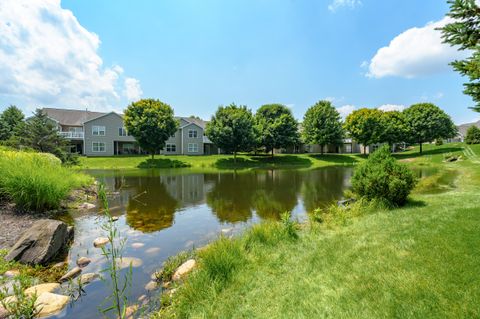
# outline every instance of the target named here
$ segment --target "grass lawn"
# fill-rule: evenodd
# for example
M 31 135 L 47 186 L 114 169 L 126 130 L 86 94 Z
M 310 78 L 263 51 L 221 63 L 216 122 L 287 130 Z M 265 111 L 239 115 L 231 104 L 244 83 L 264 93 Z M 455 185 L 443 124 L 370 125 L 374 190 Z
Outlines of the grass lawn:
M 480 318 L 480 287 L 479 282 L 480 256 L 478 252 L 480 245 L 480 145 L 466 147 L 462 144 L 450 144 L 440 147 L 428 146 L 423 157 L 419 157 L 413 152 L 399 156 L 413 165 L 425 165 L 458 172 L 453 189 L 437 194 L 424 193 L 418 188 L 412 195 L 408 206 L 399 209 L 365 208 L 356 218 L 339 218 L 336 223 L 320 224 L 313 222 L 302 226 L 297 238 L 285 235 L 291 225 L 279 223 L 255 226 L 241 237 L 230 240 L 225 239 L 215 242 L 199 253 L 199 267 L 176 292 L 171 300 L 164 298 L 165 307 L 158 313 L 157 317 L 195 318 Z M 462 154 L 464 160 L 452 163 L 442 163 L 445 153 Z

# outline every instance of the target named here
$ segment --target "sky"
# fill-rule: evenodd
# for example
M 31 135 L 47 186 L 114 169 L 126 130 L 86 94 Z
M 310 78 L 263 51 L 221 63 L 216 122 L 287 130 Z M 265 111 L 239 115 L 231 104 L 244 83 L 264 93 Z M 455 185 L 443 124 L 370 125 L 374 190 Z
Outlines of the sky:
M 301 120 L 305 111 L 319 100 L 328 99 L 337 107 L 342 116 L 363 107 L 398 110 L 420 102 L 431 102 L 443 108 L 457 124 L 480 120 L 480 114 L 468 109 L 474 102 L 462 93 L 464 79 L 453 71 L 449 62 L 467 55 L 441 42 L 440 31 L 434 30 L 450 20 L 444 16 L 449 10 L 446 0 L 197 0 L 0 0 L 0 111 L 13 103 L 29 114 L 39 107 L 70 108 L 121 112 L 133 101 L 143 98 L 155 98 L 169 104 L 178 116 L 196 115 L 208 120 L 219 106 L 231 104 L 246 105 L 254 111 L 265 103 L 282 103 L 290 108 L 297 119 Z

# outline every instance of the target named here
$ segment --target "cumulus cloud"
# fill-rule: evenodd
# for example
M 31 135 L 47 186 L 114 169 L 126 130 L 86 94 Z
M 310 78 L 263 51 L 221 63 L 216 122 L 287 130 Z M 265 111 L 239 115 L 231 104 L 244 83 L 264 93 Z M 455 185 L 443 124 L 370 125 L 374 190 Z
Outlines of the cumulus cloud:
M 334 0 L 328 7 L 328 9 L 332 12 L 336 12 L 338 8 L 347 7 L 353 9 L 358 6 L 362 4 L 363 3 L 359 0 Z
M 380 78 L 391 76 L 410 78 L 442 72 L 447 70 L 451 70 L 449 63 L 456 59 L 464 58 L 469 53 L 459 51 L 455 48 L 443 43 L 442 44 L 441 33 L 437 28 L 444 26 L 452 21 L 448 16 L 439 21 L 429 23 L 423 27 L 415 27 L 407 30 L 393 39 L 388 46 L 379 49 L 373 58 L 369 61 L 367 77 Z
M 337 110 L 340 114 L 343 120 L 345 120 L 347 116 L 351 113 L 356 110 L 356 107 L 353 105 L 345 105 L 341 107 L 336 108 L 338 109 Z
M 61 9 L 60 0 L 44 0 L 40 1 L 22 0 L 2 0 L 0 6 L 0 95 L 38 106 L 81 107 L 87 106 L 93 109 L 110 109 L 122 100 L 121 89 L 123 69 L 119 66 L 105 67 L 101 58 L 97 52 L 100 44 L 99 37 L 82 26 L 70 10 Z M 136 79 L 134 86 L 137 93 L 142 92 Z M 135 90 L 124 90 L 130 93 Z M 130 85 L 134 82 L 129 80 Z
M 403 111 L 406 107 L 404 105 L 386 104 L 379 107 L 378 108 L 379 110 L 387 112 L 392 111 Z
M 138 80 L 134 78 L 126 78 L 124 82 L 125 90 L 124 88 L 124 93 L 128 101 L 134 101 L 139 100 L 143 93 L 142 89 L 141 88 L 139 80 Z

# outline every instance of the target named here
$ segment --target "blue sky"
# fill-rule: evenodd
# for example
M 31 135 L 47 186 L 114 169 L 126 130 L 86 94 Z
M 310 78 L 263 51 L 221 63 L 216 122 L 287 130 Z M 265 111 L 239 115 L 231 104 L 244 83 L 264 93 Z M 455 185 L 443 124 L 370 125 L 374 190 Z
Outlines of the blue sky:
M 194 114 L 208 119 L 219 105 L 232 103 L 244 104 L 255 110 L 262 104 L 276 102 L 288 105 L 300 120 L 306 109 L 320 99 L 330 99 L 344 115 L 356 108 L 367 107 L 399 108 L 418 102 L 433 102 L 448 112 L 457 123 L 470 122 L 479 118 L 479 114 L 468 110 L 472 100 L 462 93 L 462 79 L 448 65 L 448 61 L 462 55 L 440 42 L 435 26 L 443 25 L 448 7 L 444 0 L 322 0 L 316 1 L 286 0 L 190 1 L 64 0 L 41 0 L 34 4 L 27 0 L 7 0 L 0 8 L 0 18 L 8 18 L 0 27 L 0 72 L 7 75 L 0 82 L 0 109 L 14 102 L 28 112 L 39 106 L 45 106 L 122 111 L 130 101 L 142 97 L 158 98 L 172 106 L 177 115 L 188 116 Z

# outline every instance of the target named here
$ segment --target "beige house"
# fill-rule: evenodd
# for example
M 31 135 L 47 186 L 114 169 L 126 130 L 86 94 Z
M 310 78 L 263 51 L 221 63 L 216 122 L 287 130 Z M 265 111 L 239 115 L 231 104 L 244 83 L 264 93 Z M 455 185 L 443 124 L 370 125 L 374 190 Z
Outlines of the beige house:
M 114 112 L 107 113 L 93 112 L 86 110 L 72 110 L 64 109 L 44 108 L 43 111 L 55 124 L 60 134 L 71 142 L 73 152 L 89 156 L 110 156 L 115 155 L 138 154 L 143 153 L 133 137 L 129 135 L 124 126 L 122 115 Z M 179 124 L 179 128 L 175 134 L 167 140 L 165 148 L 159 153 L 167 155 L 178 155 L 182 154 L 191 155 L 218 154 L 218 149 L 204 134 L 206 122 L 198 118 L 177 117 Z

